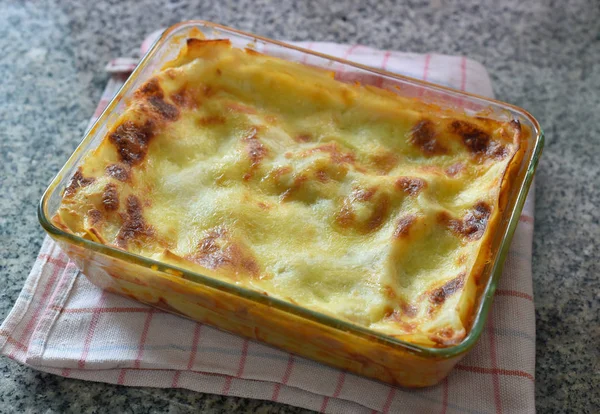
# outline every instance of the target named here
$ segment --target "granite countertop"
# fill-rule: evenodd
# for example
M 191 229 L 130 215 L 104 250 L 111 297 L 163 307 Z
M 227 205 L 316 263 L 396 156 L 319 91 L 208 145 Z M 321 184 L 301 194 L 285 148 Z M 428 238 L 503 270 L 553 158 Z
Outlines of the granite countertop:
M 0 320 L 4 319 L 16 299 L 44 237 L 36 217 L 36 205 L 46 185 L 79 142 L 107 79 L 102 67 L 112 57 L 133 55 L 146 34 L 181 20 L 203 18 L 274 38 L 359 43 L 386 49 L 468 55 L 488 67 L 498 98 L 528 109 L 546 130 L 546 147 L 537 174 L 533 268 L 537 332 L 536 404 L 540 412 L 598 412 L 600 408 L 599 302 L 600 282 L 600 173 L 600 31 L 600 5 L 597 0 L 572 0 L 566 9 L 560 2 L 511 0 L 491 2 L 447 0 L 412 1 L 400 7 L 394 0 L 285 2 L 220 0 L 192 6 L 180 1 L 150 0 L 143 4 L 98 0 L 85 6 L 75 2 L 46 1 L 35 4 L 0 1 L 0 209 L 1 271 Z M 196 393 L 191 391 L 132 388 L 72 380 L 34 371 L 0 357 L 0 412 L 151 412 L 188 412 L 194 410 L 212 412 L 302 412 L 306 411 L 274 403 Z

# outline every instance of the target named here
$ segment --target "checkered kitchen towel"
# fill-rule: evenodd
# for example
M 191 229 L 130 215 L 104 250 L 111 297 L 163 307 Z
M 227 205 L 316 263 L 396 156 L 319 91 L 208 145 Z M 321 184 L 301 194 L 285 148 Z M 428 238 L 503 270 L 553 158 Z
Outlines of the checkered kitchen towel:
M 141 304 L 103 291 L 91 284 L 50 238 L 45 240 L 38 258 L 13 309 L 0 328 L 0 353 L 33 368 L 67 377 L 132 386 L 179 387 L 203 392 L 276 401 L 328 413 L 407 412 L 467 412 L 534 412 L 535 322 L 531 274 L 531 256 L 533 225 L 533 194 L 531 194 L 519 223 L 485 331 L 476 347 L 440 385 L 420 390 L 404 390 L 338 370 Z M 364 46 L 323 43 L 298 43 L 303 47 L 484 95 L 492 95 L 490 79 L 482 65 L 466 58 L 433 54 L 422 55 L 376 50 Z M 95 116 L 99 114 L 118 89 L 135 62 L 120 58 L 109 65 L 108 70 L 115 73 L 108 85 Z

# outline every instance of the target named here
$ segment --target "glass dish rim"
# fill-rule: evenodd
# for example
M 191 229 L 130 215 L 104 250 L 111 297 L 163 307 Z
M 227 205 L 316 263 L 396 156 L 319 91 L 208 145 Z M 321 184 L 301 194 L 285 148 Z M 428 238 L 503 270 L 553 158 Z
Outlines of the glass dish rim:
M 402 75 L 381 70 L 299 47 L 218 24 L 200 20 L 191 20 L 178 23 L 165 30 L 143 57 L 135 69 L 91 127 L 85 132 L 82 140 L 69 158 L 47 187 L 38 205 L 38 218 L 45 231 L 50 235 L 104 255 L 155 270 L 170 276 L 175 272 L 188 281 L 201 284 L 251 301 L 274 307 L 279 310 L 322 325 L 417 354 L 426 357 L 450 358 L 467 352 L 478 340 L 483 330 L 503 268 L 504 262 L 540 157 L 544 143 L 544 134 L 537 120 L 524 109 L 504 102 Z M 263 294 L 257 291 L 242 287 L 189 270 L 85 239 L 65 231 L 54 225 L 46 213 L 46 206 L 51 194 L 56 190 L 64 172 L 73 166 L 78 153 L 84 150 L 94 135 L 95 129 L 106 120 L 122 96 L 122 92 L 128 89 L 162 44 L 178 31 L 190 26 L 202 26 L 276 45 L 326 59 L 373 73 L 430 89 L 434 89 L 484 101 L 518 113 L 531 123 L 534 145 L 530 159 L 511 214 L 499 247 L 499 252 L 490 271 L 490 276 L 487 283 L 478 295 L 479 300 L 474 309 L 475 314 L 468 333 L 459 344 L 446 347 L 429 347 L 404 341 L 370 329 Z

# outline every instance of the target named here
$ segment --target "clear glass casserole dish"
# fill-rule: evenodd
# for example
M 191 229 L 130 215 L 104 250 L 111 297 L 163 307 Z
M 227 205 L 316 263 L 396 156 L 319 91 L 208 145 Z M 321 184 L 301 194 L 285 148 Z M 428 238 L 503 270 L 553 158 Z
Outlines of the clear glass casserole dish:
M 419 387 L 432 385 L 442 380 L 475 343 L 481 334 L 506 255 L 542 150 L 543 135 L 537 122 L 525 111 L 507 104 L 369 68 L 206 22 L 192 21 L 178 24 L 166 31 L 146 55 L 47 189 L 40 203 L 39 218 L 43 227 L 92 282 L 102 288 L 234 333 L 265 342 L 303 356 L 346 370 L 400 386 Z M 528 133 L 521 144 L 524 148 L 523 157 L 514 170 L 513 187 L 502 194 L 504 207 L 491 244 L 491 256 L 482 273 L 471 326 L 465 338 L 458 344 L 447 347 L 429 347 L 407 342 L 337 318 L 327 315 L 221 280 L 79 237 L 56 226 L 52 220 L 62 200 L 62 192 L 87 153 L 97 147 L 123 111 L 136 90 L 167 62 L 174 58 L 188 38 L 200 33 L 207 39 L 229 39 L 233 46 L 253 49 L 261 53 L 299 62 L 305 61 L 306 55 L 311 55 L 311 65 L 334 71 L 337 79 L 377 86 L 405 97 L 416 98 L 443 108 L 459 109 L 474 116 L 484 113 L 487 118 L 505 121 L 516 119 Z

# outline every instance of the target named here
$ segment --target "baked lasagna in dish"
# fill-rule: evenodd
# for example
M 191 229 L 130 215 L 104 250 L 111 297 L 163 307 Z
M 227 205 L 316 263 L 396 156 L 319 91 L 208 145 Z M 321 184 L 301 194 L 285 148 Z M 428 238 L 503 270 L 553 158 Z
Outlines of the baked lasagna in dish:
M 97 148 L 88 153 L 67 186 L 54 221 L 59 227 L 90 240 L 230 282 L 402 340 L 440 348 L 458 343 L 468 334 L 482 281 L 481 272 L 490 258 L 492 241 L 523 150 L 521 125 L 517 120 L 500 121 L 448 109 L 368 85 L 337 80 L 335 73 L 232 46 L 228 40 L 189 39 L 178 57 L 164 66 L 140 87 Z

